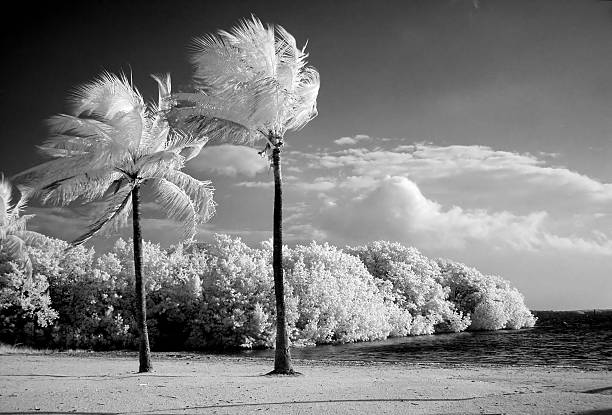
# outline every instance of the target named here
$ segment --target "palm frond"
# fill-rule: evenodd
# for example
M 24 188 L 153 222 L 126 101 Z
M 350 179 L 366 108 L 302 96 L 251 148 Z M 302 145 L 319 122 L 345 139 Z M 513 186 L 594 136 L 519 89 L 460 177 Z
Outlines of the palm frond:
M 194 77 L 194 84 L 201 89 L 205 89 L 212 85 L 220 85 L 228 82 L 226 74 L 230 73 L 238 75 L 233 81 L 240 82 L 248 81 L 253 75 L 250 68 L 241 55 L 239 50 L 230 46 L 224 39 L 212 35 L 208 35 L 203 37 L 194 39 L 191 46 L 192 52 L 190 58 L 195 70 Z
M 212 87 L 216 90 L 222 90 L 236 83 L 248 82 L 264 74 L 269 77 L 275 75 L 276 61 L 274 41 L 274 31 L 272 27 L 266 27 L 254 16 L 252 19 L 240 21 L 230 32 L 220 30 L 217 35 L 209 35 L 193 40 L 191 60 L 195 68 L 194 80 L 199 87 L 204 88 Z
M 186 241 L 191 239 L 196 235 L 198 220 L 198 214 L 195 207 L 194 201 L 177 185 L 163 178 L 152 179 L 152 184 L 154 191 L 156 201 L 166 212 L 169 218 L 174 219 L 183 225 L 183 237 Z
M 81 156 L 90 158 L 90 163 L 99 166 L 111 162 L 115 159 L 120 157 L 127 151 L 132 148 L 130 142 L 124 139 L 125 132 L 118 129 L 104 120 L 95 119 L 90 116 L 83 118 L 65 114 L 61 114 L 52 117 L 47 120 L 50 129 L 51 135 L 39 149 L 47 156 L 55 158 Z
M 304 70 L 300 77 L 300 81 L 293 95 L 292 102 L 288 104 L 289 109 L 285 118 L 284 130 L 298 130 L 302 128 L 309 122 L 318 115 L 317 106 L 317 100 L 320 84 L 319 72 L 315 69 L 310 67 Z
M 20 216 L 22 211 L 25 207 L 29 193 L 29 189 L 23 185 L 17 187 L 20 193 L 19 200 L 12 206 L 12 187 L 9 181 L 5 179 L 3 175 L 0 175 L 0 249 L 4 250 L 12 257 L 19 260 L 24 265 L 26 272 L 30 275 L 32 271 L 32 265 L 25 248 L 25 243 L 21 236 L 26 233 L 26 223 L 35 215 L 26 215 Z
M 209 138 L 204 136 L 200 137 L 185 133 L 181 131 L 172 131 L 172 132 L 159 150 L 144 157 L 147 164 L 151 164 L 151 161 L 155 162 L 158 158 L 161 161 L 175 161 L 172 165 L 164 167 L 167 168 L 178 169 L 182 168 L 185 162 L 198 155 L 201 150 L 208 142 Z
M 169 98 L 171 94 L 171 78 L 169 72 L 164 74 L 152 74 L 151 77 L 157 82 L 158 86 L 158 99 L 157 108 L 162 111 L 169 109 L 170 105 Z
M 0 199 L 2 199 L 8 207 L 11 203 L 12 191 L 12 186 L 10 182 L 6 179 L 5 179 L 3 175 L 0 175 Z
M 174 95 L 177 104 L 170 112 L 169 117 L 179 128 L 198 136 L 209 136 L 216 145 L 221 140 L 221 132 L 232 134 L 233 142 L 247 143 L 258 139 L 257 130 L 276 130 L 275 125 L 282 107 L 278 105 L 286 100 L 287 92 L 281 89 L 279 84 L 273 78 L 263 78 L 246 84 L 238 86 L 230 91 L 222 92 L 217 91 L 213 94 L 199 93 L 179 93 Z M 220 127 L 224 131 L 217 131 Z
M 71 140 L 70 144 L 83 146 L 82 150 L 86 151 L 93 143 L 98 142 L 104 143 L 113 141 L 113 134 L 115 129 L 110 125 L 101 120 L 96 119 L 92 117 L 86 118 L 81 118 L 77 116 L 66 114 L 59 114 L 51 117 L 46 121 L 51 134 L 51 138 L 47 140 L 55 147 L 59 145 L 65 145 L 65 140 Z
M 70 159 L 60 158 L 52 159 L 18 173 L 11 177 L 13 180 L 18 179 L 28 185 L 35 191 L 55 181 L 74 176 L 78 171 L 84 171 L 86 167 L 91 166 L 91 155 L 84 156 L 71 156 Z
M 168 170 L 163 174 L 163 178 L 168 181 L 179 187 L 183 192 L 187 194 L 192 201 L 195 209 L 201 221 L 205 222 L 214 216 L 216 204 L 213 199 L 214 191 L 210 181 L 200 181 L 183 172 L 175 170 Z
M 305 68 L 307 53 L 297 47 L 295 38 L 281 26 L 275 26 L 276 34 L 276 43 L 275 41 L 277 61 L 276 78 L 283 88 L 292 93 L 297 87 L 299 83 L 300 75 Z
M 40 233 L 34 231 L 24 230 L 20 230 L 22 231 L 15 232 L 15 236 L 19 237 L 25 244 L 30 246 L 33 245 L 42 245 L 48 241 L 48 237 Z
M 25 209 L 33 190 L 32 188 L 23 184 L 21 184 L 16 186 L 19 192 L 20 192 L 20 196 L 18 200 L 13 208 L 11 214 L 12 212 L 13 217 L 18 217 Z
M 35 192 L 40 195 L 42 203 L 49 203 L 57 205 L 66 205 L 80 198 L 84 201 L 91 201 L 103 196 L 109 189 L 114 182 L 122 177 L 122 173 L 105 168 L 99 169 L 91 169 L 83 173 L 79 173 L 71 177 L 63 178 L 45 185 L 42 189 Z
M 226 143 L 245 144 L 253 142 L 257 139 L 257 132 L 248 128 L 240 123 L 221 118 L 212 117 L 194 107 L 190 108 L 184 107 L 182 108 L 174 108 L 169 115 L 170 122 L 173 124 L 174 128 L 180 129 L 196 137 L 207 137 L 209 140 L 209 144 L 214 145 Z
M 89 228 L 87 232 L 70 243 L 73 248 L 87 241 L 103 229 L 102 228 L 116 230 L 126 225 L 131 209 L 132 192 L 133 188 L 130 186 L 108 197 L 107 204 L 103 215 L 93 224 Z
M 137 156 L 148 154 L 152 152 L 159 151 L 168 140 L 171 132 L 166 116 L 172 105 L 170 74 L 159 74 L 161 75 L 152 74 L 151 77 L 157 82 L 159 98 L 157 103 L 149 105 L 145 113 L 145 126 L 143 130 L 141 142 Z
M 2 227 L 6 224 L 9 219 L 12 208 L 11 206 L 12 200 L 12 187 L 9 181 L 5 179 L 3 175 L 0 178 L 0 227 Z
M 140 146 L 137 150 L 133 152 L 134 158 L 136 158 L 161 150 L 169 139 L 169 135 L 171 134 L 171 129 L 165 117 L 165 113 L 160 110 L 155 113 L 148 112 L 145 122 L 145 128 L 143 129 Z
M 107 124 L 115 128 L 114 138 L 124 143 L 127 148 L 134 149 L 138 148 L 145 122 L 145 106 L 143 97 L 124 75 L 119 76 L 105 71 L 94 81 L 77 88 L 73 94 L 72 101 L 74 108 L 75 115 L 83 117 L 100 117 Z
M 169 151 L 180 152 L 183 148 L 188 147 L 202 145 L 206 144 L 208 141 L 208 137 L 201 137 L 190 134 L 180 131 L 174 131 L 168 138 L 163 147 L 165 151 Z
M 143 180 L 159 177 L 166 171 L 180 169 L 184 166 L 185 158 L 175 152 L 163 150 L 165 151 L 160 151 L 153 154 L 141 157 L 138 161 L 136 168 L 138 172 L 138 177 Z
M 21 231 L 26 230 L 27 222 L 35 216 L 33 215 L 22 215 L 24 216 L 14 217 L 10 218 L 10 220 L 2 226 L 2 231 L 5 235 L 5 237 L 11 234 L 14 234 Z
M 74 111 L 77 115 L 86 114 L 94 114 L 110 120 L 119 115 L 135 111 L 140 111 L 144 106 L 144 100 L 136 88 L 133 87 L 125 75 L 118 76 L 109 72 L 103 72 L 93 81 L 75 88 L 71 98 L 71 102 L 74 106 Z
M 21 262 L 24 267 L 27 274 L 31 276 L 32 270 L 32 264 L 26 250 L 26 244 L 22 239 L 15 235 L 8 235 L 0 240 L 0 250 L 4 250 L 8 256 L 17 260 Z
M 264 73 L 270 76 L 275 75 L 276 63 L 274 27 L 270 25 L 264 26 L 262 22 L 253 15 L 250 19 L 243 19 L 228 32 L 223 30 L 219 31 L 219 36 L 224 37 L 229 43 L 233 47 L 239 50 L 244 60 L 252 67 L 254 72 L 259 74 Z

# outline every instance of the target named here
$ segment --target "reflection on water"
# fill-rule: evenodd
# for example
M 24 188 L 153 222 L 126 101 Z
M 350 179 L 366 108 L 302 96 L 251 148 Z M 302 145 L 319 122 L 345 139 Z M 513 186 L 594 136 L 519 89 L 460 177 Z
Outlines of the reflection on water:
M 389 339 L 384 341 L 358 343 L 334 346 L 330 345 L 292 349 L 292 356 L 297 359 L 370 361 L 377 362 L 400 362 L 458 364 L 466 363 L 495 364 L 567 366 L 599 370 L 612 370 L 612 327 L 604 326 L 574 325 L 560 324 L 542 321 L 534 329 L 506 330 L 490 332 L 469 332 Z M 257 350 L 244 352 L 253 357 L 273 357 L 274 350 Z

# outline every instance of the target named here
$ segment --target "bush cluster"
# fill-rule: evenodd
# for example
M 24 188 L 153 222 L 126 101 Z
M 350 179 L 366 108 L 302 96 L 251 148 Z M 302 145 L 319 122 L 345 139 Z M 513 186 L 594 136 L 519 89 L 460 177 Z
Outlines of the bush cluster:
M 291 341 L 296 345 L 311 345 L 375 340 L 389 337 L 475 330 L 513 329 L 535 325 L 535 319 L 525 305 L 523 296 L 508 282 L 497 276 L 487 276 L 462 264 L 446 260 L 430 260 L 417 250 L 394 243 L 380 241 L 363 246 L 340 249 L 328 244 L 313 243 L 284 249 L 287 314 Z M 273 347 L 275 335 L 275 304 L 271 260 L 271 243 L 265 242 L 256 248 L 250 247 L 237 238 L 218 234 L 212 243 L 175 246 L 165 250 L 156 244 L 145 242 L 143 268 L 146 282 L 149 334 L 152 346 L 156 350 L 247 348 Z M 10 258 L 0 257 L 0 341 L 58 348 L 89 348 L 99 350 L 134 348 L 138 345 L 134 305 L 133 243 L 119 239 L 109 252 L 96 256 L 94 250 L 80 247 L 68 250 L 67 242 L 49 238 L 45 242 L 28 248 L 34 271 L 29 278 Z

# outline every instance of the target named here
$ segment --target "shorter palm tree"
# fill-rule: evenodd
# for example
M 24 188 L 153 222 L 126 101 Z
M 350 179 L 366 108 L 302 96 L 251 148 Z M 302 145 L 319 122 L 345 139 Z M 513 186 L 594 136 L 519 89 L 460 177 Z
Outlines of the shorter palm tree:
M 170 76 L 153 76 L 159 87 L 159 103 L 146 105 L 142 97 L 125 76 L 103 73 L 98 79 L 77 89 L 72 99 L 73 113 L 58 115 L 50 119 L 51 137 L 40 149 L 53 159 L 21 173 L 44 201 L 65 205 L 78 199 L 87 202 L 100 198 L 104 199 L 104 209 L 99 219 L 92 224 L 87 232 L 72 242 L 73 246 L 84 243 L 100 231 L 119 228 L 126 225 L 131 211 L 133 231 L 135 282 L 138 325 L 140 333 L 140 373 L 152 370 L 146 318 L 146 300 L 142 272 L 142 240 L 140 222 L 140 190 L 146 184 L 151 188 L 158 204 L 166 210 L 169 217 L 183 223 L 183 237 L 190 240 L 195 235 L 198 224 L 209 219 L 214 214 L 213 189 L 208 181 L 200 181 L 181 171 L 185 163 L 199 153 L 207 141 L 206 137 L 195 137 L 170 129 L 164 115 L 169 108 L 167 97 L 171 93 Z

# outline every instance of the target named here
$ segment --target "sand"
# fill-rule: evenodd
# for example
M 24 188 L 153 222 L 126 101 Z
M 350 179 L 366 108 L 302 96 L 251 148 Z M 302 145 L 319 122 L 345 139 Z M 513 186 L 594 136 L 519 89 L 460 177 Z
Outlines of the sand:
M 492 414 L 612 414 L 612 371 L 584 371 L 572 368 L 485 366 L 464 365 L 459 366 L 359 363 L 349 363 L 294 361 L 302 377 L 263 376 L 272 366 L 271 360 L 183 354 L 154 354 L 154 373 L 137 374 L 137 356 L 96 353 L 67 354 L 55 353 L 49 355 L 9 354 L 0 356 L 0 412 L 4 413 L 171 414 Z

